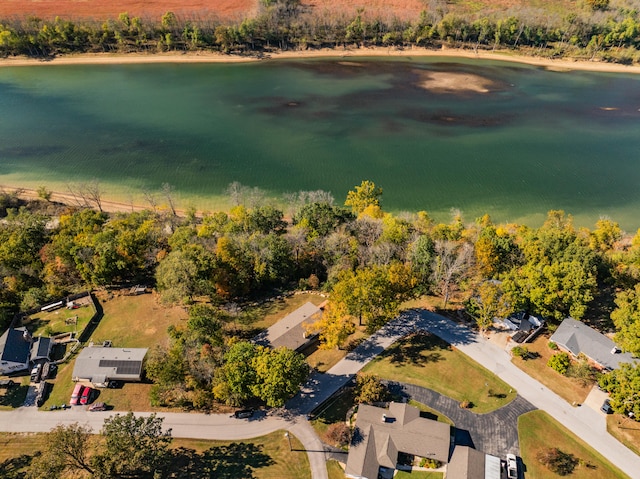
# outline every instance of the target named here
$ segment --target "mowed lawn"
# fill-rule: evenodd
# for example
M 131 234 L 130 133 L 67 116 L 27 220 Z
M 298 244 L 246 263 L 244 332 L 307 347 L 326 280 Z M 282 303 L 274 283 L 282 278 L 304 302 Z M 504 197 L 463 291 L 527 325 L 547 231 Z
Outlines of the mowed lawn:
M 585 479 L 626 479 L 627 476 L 610 463 L 599 453 L 543 411 L 537 410 L 520 416 L 518 420 L 518 430 L 521 454 L 523 461 L 526 466 L 526 479 L 554 479 L 560 477 L 538 461 L 537 455 L 551 447 L 556 447 L 565 453 L 572 454 L 580 462 L 572 474 L 566 477 Z
M 301 444 L 295 436 L 291 436 L 293 451 L 289 451 L 289 445 L 283 431 L 277 431 L 268 435 L 244 441 L 214 441 L 190 439 L 173 439 L 172 448 L 177 452 L 173 464 L 182 471 L 189 471 L 189 477 L 221 477 L 231 479 L 244 479 L 249 477 L 257 479 L 306 479 L 311 477 L 309 462 Z M 31 455 L 45 446 L 46 434 L 22 434 L 0 433 L 0 467 L 8 471 L 17 463 L 16 459 L 24 454 Z
M 441 339 L 429 334 L 416 334 L 405 338 L 394 344 L 365 367 L 364 371 L 389 380 L 413 384 L 431 389 L 460 402 L 468 401 L 473 404 L 472 411 L 478 413 L 490 412 L 507 404 L 517 396 L 516 391 L 492 373 Z
M 525 345 L 530 352 L 535 354 L 537 357 L 525 360 L 517 357 L 512 357 L 513 364 L 544 385 L 570 403 L 582 404 L 588 395 L 594 383 L 585 383 L 575 378 L 568 377 L 557 372 L 547 365 L 549 358 L 560 351 L 553 351 L 548 345 L 549 338 L 545 336 L 540 336 L 531 343 Z
M 156 294 L 147 294 L 136 296 L 122 296 L 108 297 L 103 294 L 97 296 L 104 313 L 90 340 L 99 345 L 106 340 L 112 341 L 113 347 L 152 348 L 156 345 L 167 343 L 167 328 L 171 325 L 176 325 L 187 320 L 187 311 L 179 307 L 168 307 L 161 304 Z M 149 396 L 151 384 L 143 383 L 128 383 L 117 389 L 96 389 L 98 396 L 93 400 L 104 402 L 120 411 L 151 411 L 160 409 L 151 407 Z M 48 409 L 52 405 L 68 404 L 74 386 L 72 375 L 75 359 L 60 365 L 53 388 L 42 409 Z

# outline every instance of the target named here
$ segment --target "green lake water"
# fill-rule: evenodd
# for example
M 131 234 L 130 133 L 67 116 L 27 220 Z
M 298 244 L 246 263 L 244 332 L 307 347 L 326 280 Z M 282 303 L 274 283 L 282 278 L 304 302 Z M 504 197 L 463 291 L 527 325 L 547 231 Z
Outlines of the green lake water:
M 550 209 L 562 209 L 574 215 L 577 224 L 591 226 L 600 216 L 609 216 L 630 231 L 640 226 L 640 76 L 581 72 L 555 72 L 515 63 L 449 59 L 396 59 L 388 61 L 349 58 L 349 64 L 334 60 L 269 61 L 243 64 L 186 64 L 18 67 L 0 69 L 0 184 L 48 187 L 62 192 L 67 184 L 98 179 L 108 197 L 140 201 L 142 189 L 158 190 L 164 182 L 172 184 L 181 203 L 206 208 L 221 204 L 227 185 L 234 181 L 266 190 L 273 196 L 300 190 L 328 189 L 342 203 L 348 190 L 368 178 L 384 188 L 383 207 L 389 211 L 424 210 L 445 221 L 451 208 L 459 208 L 467 221 L 487 212 L 497 221 L 515 221 L 538 225 Z M 430 71 L 480 75 L 494 82 L 488 93 L 441 93 L 422 88 L 419 83 Z

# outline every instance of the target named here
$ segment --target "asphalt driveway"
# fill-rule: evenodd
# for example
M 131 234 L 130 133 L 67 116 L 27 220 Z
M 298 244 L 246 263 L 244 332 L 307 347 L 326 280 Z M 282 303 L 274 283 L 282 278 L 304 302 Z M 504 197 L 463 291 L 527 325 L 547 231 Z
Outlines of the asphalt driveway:
M 426 388 L 410 384 L 398 383 L 389 383 L 390 388 L 395 392 L 399 392 L 440 412 L 450 418 L 455 423 L 455 444 L 471 446 L 480 451 L 502 458 L 509 453 L 520 455 L 519 448 L 517 422 L 519 416 L 537 408 L 520 396 L 505 406 L 493 412 L 484 414 L 477 414 L 467 409 L 461 408 L 458 402 L 448 397 Z

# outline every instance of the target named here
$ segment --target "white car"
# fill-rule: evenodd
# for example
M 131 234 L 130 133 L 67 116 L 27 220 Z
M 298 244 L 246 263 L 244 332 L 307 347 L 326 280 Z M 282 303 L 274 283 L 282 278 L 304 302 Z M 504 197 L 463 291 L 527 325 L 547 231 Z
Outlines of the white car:
M 512 454 L 507 454 L 506 459 L 507 457 L 507 475 L 509 479 L 518 479 L 518 468 L 516 456 Z

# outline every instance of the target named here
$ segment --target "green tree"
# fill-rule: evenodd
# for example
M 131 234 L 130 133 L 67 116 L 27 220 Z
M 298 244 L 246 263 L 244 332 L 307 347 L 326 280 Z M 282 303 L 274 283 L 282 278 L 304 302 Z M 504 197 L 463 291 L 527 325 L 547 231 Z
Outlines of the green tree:
M 254 395 L 262 400 L 270 407 L 279 407 L 284 405 L 286 401 L 299 391 L 300 386 L 305 382 L 309 372 L 309 367 L 303 355 L 287 348 L 281 347 L 276 349 L 260 348 L 259 353 L 253 359 L 252 363 L 256 376 L 256 382 L 250 386 Z
M 385 401 L 389 398 L 390 394 L 387 388 L 380 380 L 380 378 L 372 374 L 358 374 L 356 377 L 356 384 L 354 400 L 357 403 L 369 403 Z
M 207 304 L 198 303 L 189 308 L 189 318 L 187 322 L 188 329 L 204 337 L 210 344 L 221 345 L 223 340 L 223 334 L 222 329 L 223 325 L 223 321 L 226 317 L 221 311 Z
M 494 318 L 506 318 L 511 311 L 509 304 L 507 303 L 500 285 L 491 281 L 483 281 L 477 289 L 476 293 L 467 303 L 467 310 L 475 320 L 482 335 L 493 323 Z
M 615 337 L 616 343 L 620 345 L 623 350 L 630 352 L 636 356 L 640 355 L 640 284 L 637 284 L 633 290 L 622 291 L 617 294 L 615 299 L 616 309 L 610 314 L 617 331 Z
M 627 415 L 632 412 L 635 421 L 640 421 L 640 364 L 622 363 L 619 368 L 600 376 L 599 383 L 602 388 L 610 393 L 610 403 L 614 411 L 618 413 Z
M 58 425 L 46 435 L 45 445 L 41 455 L 36 457 L 31 464 L 27 478 L 32 479 L 40 479 L 45 477 L 49 479 L 55 479 L 75 476 L 80 470 L 93 475 L 94 471 L 90 464 L 91 438 L 91 428 L 77 423 L 68 425 Z
M 163 301 L 170 303 L 188 302 L 194 293 L 195 286 L 194 281 L 197 270 L 197 266 L 187 254 L 178 250 L 170 253 L 161 261 L 156 270 L 156 280 L 158 289 L 162 296 Z
M 135 478 L 154 477 L 166 469 L 170 456 L 169 446 L 171 442 L 170 431 L 162 431 L 163 419 L 153 414 L 147 417 L 137 416 L 130 412 L 124 415 L 117 414 L 105 420 L 102 432 L 104 439 L 104 449 L 92 457 L 91 462 L 95 472 L 95 476 L 100 479 L 115 478 Z
M 259 352 L 258 347 L 251 343 L 244 341 L 240 341 L 233 344 L 224 355 L 224 366 L 219 369 L 213 391 L 216 398 L 225 402 L 230 405 L 239 406 L 254 396 L 254 387 L 257 383 L 257 377 L 255 368 L 253 362 L 254 358 L 258 356 Z
M 580 319 L 585 315 L 588 305 L 593 299 L 597 284 L 597 257 L 587 244 L 585 239 L 578 236 L 571 223 L 571 217 L 565 216 L 563 211 L 549 211 L 547 222 L 537 230 L 526 230 L 521 241 L 521 248 L 524 254 L 524 265 L 514 268 L 507 274 L 503 283 L 503 287 L 509 298 L 509 302 L 516 308 L 530 308 L 548 318 L 554 318 L 559 321 L 568 316 Z
M 372 181 L 364 180 L 360 185 L 355 187 L 355 190 L 349 191 L 345 202 L 345 206 L 350 207 L 355 214 L 358 215 L 364 211 L 368 206 L 380 206 L 380 200 L 383 192 L 382 188 L 376 187 Z

